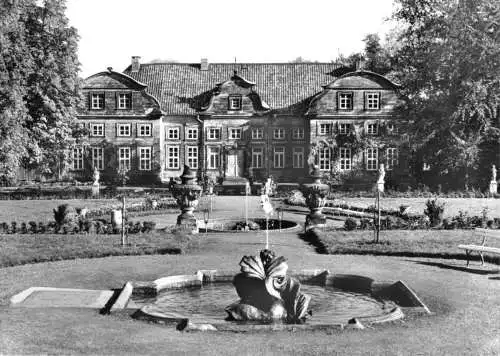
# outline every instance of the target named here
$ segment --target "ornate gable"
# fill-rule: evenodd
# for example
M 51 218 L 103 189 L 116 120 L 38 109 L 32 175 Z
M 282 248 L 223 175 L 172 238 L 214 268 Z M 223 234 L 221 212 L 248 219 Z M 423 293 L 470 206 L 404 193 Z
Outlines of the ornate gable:
M 211 93 L 211 97 L 207 106 L 201 108 L 200 113 L 212 116 L 251 116 L 257 114 L 262 114 L 270 110 L 268 105 L 262 101 L 258 93 L 254 91 L 255 83 L 248 80 L 234 71 L 233 76 L 228 80 L 218 84 Z

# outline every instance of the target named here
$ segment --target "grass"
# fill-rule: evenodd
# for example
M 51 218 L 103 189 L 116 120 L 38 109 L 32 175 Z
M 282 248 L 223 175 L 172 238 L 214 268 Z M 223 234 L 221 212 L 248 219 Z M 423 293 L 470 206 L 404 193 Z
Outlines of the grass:
M 458 215 L 459 211 L 467 212 L 470 215 L 475 215 L 480 216 L 484 208 L 488 208 L 488 215 L 491 220 L 494 217 L 500 218 L 500 199 L 474 198 L 438 198 L 439 201 L 445 202 L 444 217 L 452 217 Z M 393 209 L 398 210 L 400 205 L 406 205 L 410 206 L 410 211 L 415 213 L 422 214 L 424 213 L 425 203 L 429 198 L 387 198 L 381 197 L 381 209 Z M 359 207 L 366 207 L 375 205 L 375 198 L 343 198 L 336 201 L 345 201 L 347 204 Z
M 51 234 L 44 234 L 32 235 L 26 234 L 0 235 L 0 267 L 5 267 L 25 264 L 81 258 L 93 258 L 111 256 L 134 255 L 167 254 L 177 254 L 185 252 L 196 244 L 195 238 L 186 236 L 160 233 L 140 234 L 129 235 L 128 241 L 130 246 L 121 247 L 121 235 L 104 235 L 82 234 L 73 235 Z
M 323 231 L 317 230 L 302 236 L 306 241 L 310 242 L 316 247 L 318 252 L 328 254 L 362 254 L 416 257 L 428 257 L 454 259 L 466 259 L 466 253 L 456 247 L 460 244 L 481 244 L 482 238 L 474 237 L 472 230 L 392 230 L 380 231 L 380 243 L 374 243 L 374 231 Z M 498 255 L 491 256 L 485 255 L 486 261 L 500 263 L 500 259 Z M 486 245 L 494 247 L 500 247 L 500 241 L 491 238 Z

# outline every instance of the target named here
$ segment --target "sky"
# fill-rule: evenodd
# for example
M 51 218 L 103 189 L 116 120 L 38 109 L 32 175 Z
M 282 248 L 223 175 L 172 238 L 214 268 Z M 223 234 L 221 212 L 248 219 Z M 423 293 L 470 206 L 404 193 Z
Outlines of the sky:
M 79 47 L 79 59 L 81 63 L 81 76 L 86 77 L 110 67 L 117 71 L 123 71 L 130 63 L 132 56 L 140 56 L 143 63 L 155 60 L 174 60 L 180 62 L 198 63 L 201 58 L 208 58 L 208 62 L 289 62 L 300 56 L 305 59 L 326 62 L 332 61 L 341 53 L 346 55 L 364 50 L 363 38 L 370 33 L 380 33 L 382 40 L 391 25 L 385 21 L 393 10 L 392 0 L 305 0 L 301 1 L 267 0 L 67 0 L 67 16 L 71 26 L 76 27 L 80 36 Z

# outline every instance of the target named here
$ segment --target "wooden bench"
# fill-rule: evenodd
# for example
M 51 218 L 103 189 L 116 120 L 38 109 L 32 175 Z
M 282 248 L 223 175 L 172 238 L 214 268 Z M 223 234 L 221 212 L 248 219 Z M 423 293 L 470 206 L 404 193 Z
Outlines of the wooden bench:
M 457 247 L 465 250 L 467 257 L 467 266 L 469 265 L 469 261 L 471 252 L 474 251 L 478 252 L 481 258 L 482 265 L 484 265 L 484 260 L 483 253 L 500 254 L 500 248 L 488 246 L 486 246 L 487 238 L 496 238 L 500 239 L 500 230 L 485 229 L 481 228 L 475 228 L 474 231 L 474 236 L 482 237 L 482 241 L 481 245 L 476 245 L 472 244 L 464 245 L 462 244 Z

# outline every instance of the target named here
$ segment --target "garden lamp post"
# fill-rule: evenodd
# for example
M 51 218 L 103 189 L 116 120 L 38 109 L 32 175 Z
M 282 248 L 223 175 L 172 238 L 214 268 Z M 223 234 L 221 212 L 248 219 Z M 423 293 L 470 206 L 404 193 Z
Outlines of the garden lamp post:
M 207 237 L 208 228 L 208 224 L 210 216 L 210 209 L 206 208 L 203 210 L 203 214 L 205 226 L 205 237 Z

